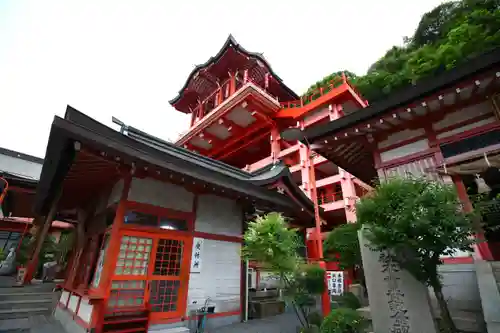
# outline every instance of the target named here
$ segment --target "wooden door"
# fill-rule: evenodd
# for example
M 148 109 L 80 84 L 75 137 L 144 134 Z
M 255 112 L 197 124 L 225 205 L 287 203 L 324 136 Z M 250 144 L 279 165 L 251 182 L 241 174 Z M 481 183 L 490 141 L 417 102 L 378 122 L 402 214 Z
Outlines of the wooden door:
M 174 318 L 184 316 L 186 309 L 187 290 L 189 275 L 189 265 L 192 242 L 192 237 L 184 235 L 175 235 L 175 232 L 159 232 L 155 233 L 125 230 L 121 235 L 120 251 L 112 280 L 111 294 L 108 303 L 108 308 L 113 312 L 143 308 L 148 304 L 151 311 L 151 319 L 158 319 Z
M 158 234 L 155 238 L 152 265 L 150 268 L 149 283 L 149 302 L 152 318 L 157 319 L 174 318 L 184 316 L 186 311 L 187 287 L 188 287 L 189 271 L 190 254 L 192 246 L 192 237 L 182 235 L 178 236 L 173 233 Z

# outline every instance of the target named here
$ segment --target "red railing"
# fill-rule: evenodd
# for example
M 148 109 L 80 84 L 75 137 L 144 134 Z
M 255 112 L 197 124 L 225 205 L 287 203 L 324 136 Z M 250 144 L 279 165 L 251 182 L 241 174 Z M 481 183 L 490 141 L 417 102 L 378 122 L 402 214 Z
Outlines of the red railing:
M 336 88 L 348 82 L 344 73 L 341 77 L 338 76 L 328 82 L 327 86 L 317 88 L 306 96 L 303 96 L 298 100 L 280 103 L 283 109 L 292 108 L 297 108 L 302 107 L 312 102 L 322 96 L 327 94 L 335 88 Z
M 218 106 L 224 101 L 231 96 L 231 77 L 229 79 L 222 83 L 219 88 L 218 88 L 213 92 L 198 105 L 193 111 L 196 116 L 196 121 L 202 118 L 206 115 L 210 113 Z
M 338 192 L 328 193 L 324 194 L 318 194 L 318 204 L 320 205 L 338 201 L 343 200 L 343 196 L 342 191 L 340 191 Z
M 195 116 L 193 124 L 200 120 L 205 116 L 209 114 L 221 104 L 246 84 L 250 82 L 262 89 L 266 91 L 268 94 L 274 98 L 277 98 L 270 94 L 268 90 L 266 89 L 265 84 L 261 84 L 252 79 L 248 74 L 248 70 L 244 70 L 243 77 L 237 75 L 233 77 L 231 77 L 223 83 L 213 92 L 207 97 L 192 111 Z M 231 86 L 234 84 L 234 87 Z

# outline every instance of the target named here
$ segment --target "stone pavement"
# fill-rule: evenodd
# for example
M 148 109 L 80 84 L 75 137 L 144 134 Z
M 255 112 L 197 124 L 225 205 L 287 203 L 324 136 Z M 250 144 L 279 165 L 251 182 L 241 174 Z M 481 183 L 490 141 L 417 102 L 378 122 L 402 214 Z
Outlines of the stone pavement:
M 217 329 L 216 333 L 296 333 L 296 329 L 299 324 L 295 315 L 289 313 L 263 319 L 251 320 L 245 323 L 238 323 Z M 44 316 L 34 316 L 29 318 L 13 319 L 5 322 L 0 328 L 0 333 L 67 333 L 53 318 Z
M 11 319 L 3 321 L 0 325 L 0 332 L 3 333 L 66 333 L 56 320 L 51 317 L 46 316 L 42 315 L 37 315 L 27 318 Z
M 295 314 L 289 313 L 279 315 L 267 318 L 250 320 L 245 323 L 239 323 L 219 328 L 215 331 L 218 333 L 297 333 L 297 328 L 300 324 Z

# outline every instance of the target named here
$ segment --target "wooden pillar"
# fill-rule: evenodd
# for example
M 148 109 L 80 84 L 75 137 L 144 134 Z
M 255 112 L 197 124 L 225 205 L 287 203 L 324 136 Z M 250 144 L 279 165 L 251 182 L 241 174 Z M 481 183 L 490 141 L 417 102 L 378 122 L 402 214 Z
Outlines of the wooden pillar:
M 474 246 L 475 254 L 480 258 L 486 260 L 493 260 L 493 256 L 485 239 L 483 230 L 480 224 L 480 220 L 475 219 L 474 223 L 474 227 L 476 232 L 476 238 L 480 241 Z M 459 175 L 453 175 L 452 178 L 454 184 L 456 188 L 458 198 L 463 205 L 463 211 L 467 213 L 473 211 L 473 206 L 470 200 L 465 186 L 462 179 Z
M 43 225 L 39 227 L 36 231 L 36 236 L 34 245 L 34 249 L 31 255 L 31 258 L 28 264 L 24 280 L 25 284 L 31 282 L 35 275 L 37 270 L 39 260 L 39 256 L 45 239 L 46 238 L 52 223 L 57 212 L 57 209 L 60 197 L 61 197 L 62 189 L 59 189 L 58 192 L 54 198 L 51 207 Z
M 299 160 L 301 171 L 301 180 L 303 188 L 306 194 L 311 198 L 311 194 L 310 183 L 311 185 L 310 174 L 308 168 L 310 150 L 307 146 L 301 143 L 299 143 L 299 156 L 300 162 Z
M 229 96 L 233 95 L 235 93 L 236 89 L 236 75 L 230 72 L 229 73 L 229 82 Z
M 200 106 L 199 108 L 199 106 L 197 107 L 193 110 L 191 112 L 191 120 L 190 125 L 191 127 L 195 124 L 196 120 L 197 114 L 199 111 Z
M 355 223 L 357 219 L 354 209 L 354 205 L 357 199 L 357 197 L 355 189 L 355 185 L 352 178 L 352 175 L 344 170 L 339 168 L 339 173 L 341 177 L 341 182 L 342 194 L 344 201 L 345 205 L 345 209 L 346 219 L 348 223 Z
M 279 160 L 279 155 L 281 150 L 280 143 L 280 134 L 277 126 L 273 126 L 271 130 L 271 134 L 270 138 L 271 144 L 271 156 L 274 164 L 275 163 Z
M 123 224 L 126 211 L 126 203 L 132 177 L 130 173 L 124 177 L 124 184 L 120 200 L 117 207 L 110 234 L 108 246 L 105 255 L 105 259 L 106 263 L 103 267 L 100 282 L 98 288 L 101 292 L 109 293 L 110 291 L 111 278 L 115 269 L 117 259 L 119 254 L 121 238 L 120 237 L 120 229 Z
M 86 211 L 82 209 L 78 209 L 77 215 L 78 214 L 77 218 L 78 222 L 76 228 L 76 243 L 74 247 L 75 251 L 70 272 L 65 282 L 66 287 L 72 289 L 77 288 L 75 278 L 81 267 L 81 260 L 83 252 L 84 252 L 86 239 L 85 234 L 85 223 L 88 217 L 88 215 Z

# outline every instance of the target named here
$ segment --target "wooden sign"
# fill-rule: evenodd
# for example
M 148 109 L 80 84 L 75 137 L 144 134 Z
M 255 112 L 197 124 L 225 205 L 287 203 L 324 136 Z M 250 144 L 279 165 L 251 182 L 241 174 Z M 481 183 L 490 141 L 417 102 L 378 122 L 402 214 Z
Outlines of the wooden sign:
M 328 290 L 329 290 L 331 296 L 338 296 L 344 293 L 344 272 L 342 271 L 327 271 Z
M 191 261 L 191 268 L 190 272 L 193 273 L 200 273 L 202 268 L 202 259 L 203 251 L 204 239 L 195 237 L 193 240 L 193 247 Z

